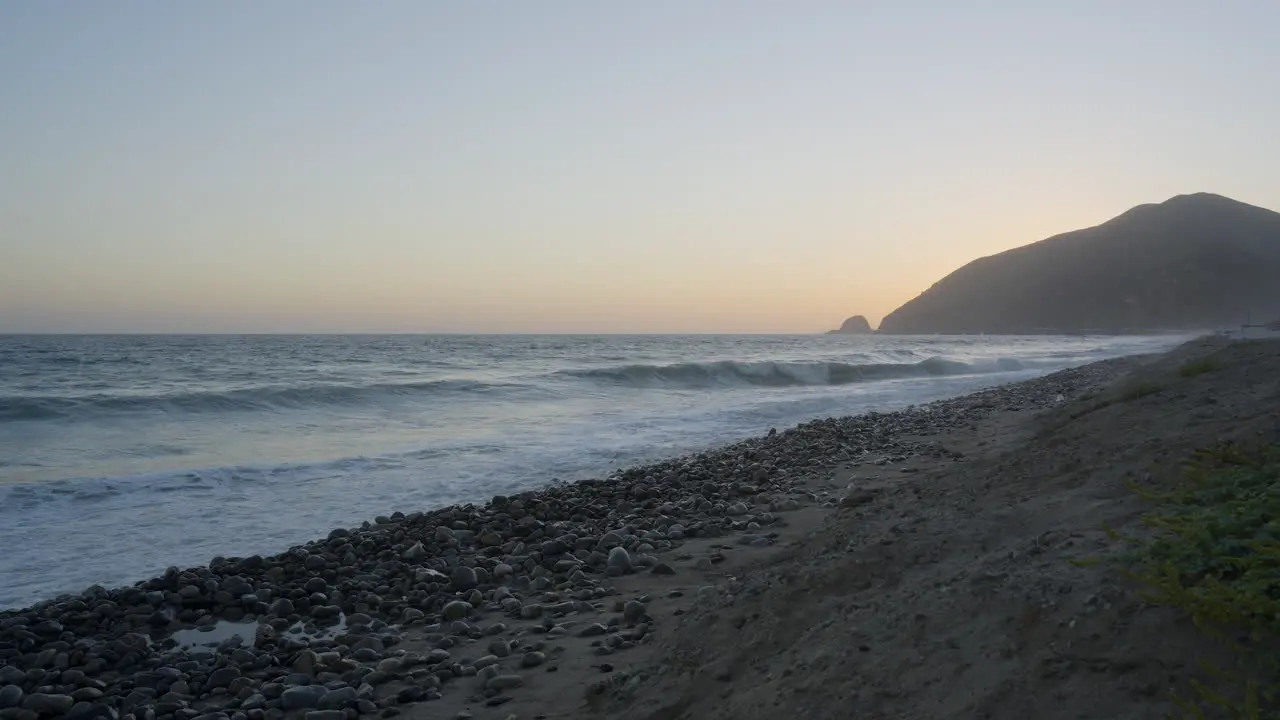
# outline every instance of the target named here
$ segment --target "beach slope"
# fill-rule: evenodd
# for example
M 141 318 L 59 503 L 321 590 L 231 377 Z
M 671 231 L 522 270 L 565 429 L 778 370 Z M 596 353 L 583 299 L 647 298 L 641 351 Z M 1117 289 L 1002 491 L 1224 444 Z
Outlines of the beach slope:
M 96 588 L 0 615 L 0 720 L 64 717 L 136 720 L 353 720 L 358 717 L 461 718 L 625 718 L 632 720 L 883 717 L 888 718 L 1156 718 L 1170 711 L 1169 688 L 1186 686 L 1205 643 L 1175 611 L 1144 607 L 1110 569 L 1070 561 L 1118 552 L 1102 527 L 1133 528 L 1145 504 L 1125 484 L 1170 472 L 1193 450 L 1221 440 L 1271 438 L 1280 430 L 1280 344 L 1208 338 L 1160 355 L 1110 360 L 905 411 L 821 420 L 605 478 L 428 512 L 408 508 L 270 557 L 220 558 L 119 589 Z
M 1135 538 L 1149 532 L 1139 519 L 1150 506 L 1129 485 L 1156 486 L 1177 474 L 1193 451 L 1227 441 L 1247 445 L 1280 441 L 1280 343 L 1204 339 L 1161 356 L 1128 358 L 1062 374 L 1091 373 L 1069 398 L 1035 413 L 1000 404 L 1054 378 L 1002 389 L 989 396 L 999 406 L 971 425 L 927 439 L 965 454 L 961 462 L 935 462 L 910 474 L 868 463 L 846 465 L 843 476 L 860 500 L 846 505 L 784 554 L 720 584 L 664 637 L 651 678 L 630 696 L 618 695 L 610 716 L 651 720 L 804 718 L 1165 718 L 1174 713 L 1173 692 L 1192 698 L 1191 678 L 1206 679 L 1199 662 L 1227 663 L 1229 659 L 1176 608 L 1148 606 L 1110 560 L 1126 549 L 1104 527 Z

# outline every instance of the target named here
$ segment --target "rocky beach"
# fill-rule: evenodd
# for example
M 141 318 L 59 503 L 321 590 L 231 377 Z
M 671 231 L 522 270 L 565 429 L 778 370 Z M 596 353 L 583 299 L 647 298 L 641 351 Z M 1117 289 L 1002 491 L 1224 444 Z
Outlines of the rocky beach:
M 919 484 L 931 477 L 971 473 L 983 457 L 1012 452 L 1044 420 L 1090 400 L 1129 374 L 1173 359 L 1140 357 L 1105 361 L 906 410 L 815 421 L 708 451 L 581 482 L 425 512 L 405 508 L 270 557 L 217 557 L 204 567 L 174 568 L 124 589 L 96 587 L 0 615 L 0 720 L 34 720 L 57 717 L 114 720 L 338 720 L 398 716 L 433 718 L 710 717 L 693 711 L 709 698 L 728 698 L 746 670 L 729 651 L 718 657 L 713 643 L 762 640 L 745 632 L 760 623 L 743 604 L 799 602 L 776 597 L 780 574 L 847 551 L 849 523 L 872 512 L 882 522 L 931 502 Z M 799 637 L 832 614 L 771 626 L 770 643 Z M 832 593 L 828 580 L 786 575 L 792 592 Z M 882 550 L 916 529 L 902 520 L 884 537 L 867 541 Z M 1221 351 L 1217 340 L 1193 343 L 1169 355 Z M 757 697 L 761 714 L 724 710 L 722 717 L 764 717 L 779 710 Z M 952 717 L 881 711 L 876 717 Z M 852 652 L 866 656 L 878 648 L 854 643 Z M 885 497 L 907 501 L 887 511 Z M 778 681 L 783 668 L 761 671 Z M 828 708 L 809 717 L 836 717 Z M 695 655 L 697 668 L 680 670 Z

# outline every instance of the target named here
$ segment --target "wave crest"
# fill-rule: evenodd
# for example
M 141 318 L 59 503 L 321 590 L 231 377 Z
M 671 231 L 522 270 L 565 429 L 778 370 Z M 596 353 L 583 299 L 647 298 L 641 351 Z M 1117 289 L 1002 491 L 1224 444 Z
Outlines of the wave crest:
M 436 380 L 422 382 L 361 385 L 322 384 L 288 387 L 260 387 L 221 391 L 200 391 L 137 395 L 96 395 L 80 397 L 35 396 L 0 396 L 0 422 L 29 421 L 89 417 L 112 413 L 163 412 L 191 413 L 298 409 L 318 406 L 359 404 L 379 397 L 458 392 L 482 392 L 500 386 L 467 380 Z
M 841 385 L 862 382 L 916 377 L 947 376 L 1013 371 L 1023 369 L 1024 365 L 1015 359 L 1002 359 L 986 362 L 967 362 L 939 357 L 932 357 L 916 363 L 874 363 L 858 364 L 835 362 L 821 362 L 725 361 L 663 365 L 633 364 L 611 367 L 566 371 L 570 376 L 591 381 L 637 387 L 705 388 L 720 386 L 796 387 Z

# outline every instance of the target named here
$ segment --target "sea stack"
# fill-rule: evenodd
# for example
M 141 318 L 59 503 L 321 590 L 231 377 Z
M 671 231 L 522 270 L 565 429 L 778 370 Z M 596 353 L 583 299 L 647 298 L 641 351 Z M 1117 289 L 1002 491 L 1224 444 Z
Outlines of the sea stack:
M 874 332 L 865 316 L 859 315 L 855 315 L 845 320 L 839 329 L 831 331 L 827 334 L 850 334 L 854 335 L 871 334 Z

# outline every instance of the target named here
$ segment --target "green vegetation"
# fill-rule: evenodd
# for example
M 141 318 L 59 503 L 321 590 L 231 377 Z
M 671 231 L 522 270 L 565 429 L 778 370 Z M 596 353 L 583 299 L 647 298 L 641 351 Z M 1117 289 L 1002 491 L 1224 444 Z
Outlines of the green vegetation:
M 1142 583 L 1149 600 L 1181 609 L 1204 631 L 1226 645 L 1236 660 L 1230 668 L 1206 667 L 1206 677 L 1194 684 L 1194 698 L 1174 697 L 1189 717 L 1202 718 L 1223 715 L 1234 718 L 1256 720 L 1280 718 L 1280 445 L 1249 448 L 1227 444 L 1197 453 L 1183 476 L 1170 489 L 1133 488 L 1156 505 L 1143 520 L 1156 531 L 1151 537 L 1134 540 L 1137 550 L 1126 558 L 1130 574 Z
M 1216 358 L 1210 357 L 1204 357 L 1199 359 L 1188 361 L 1179 368 L 1178 373 L 1182 378 L 1190 378 L 1218 370 L 1220 365 Z
M 1136 380 L 1124 384 L 1120 389 L 1119 400 L 1125 402 L 1136 400 L 1151 395 L 1158 393 L 1165 389 L 1165 385 L 1147 380 Z
M 1072 412 L 1062 423 L 1045 428 L 1042 432 L 1042 436 L 1062 427 L 1065 423 L 1104 409 L 1117 403 L 1137 400 L 1169 389 L 1170 385 L 1166 383 L 1147 378 L 1133 378 L 1121 384 L 1107 396 L 1100 397 L 1092 393 L 1083 394 L 1077 400 L 1083 407 Z M 1184 379 L 1193 378 L 1203 374 L 1220 370 L 1223 366 L 1218 358 L 1207 356 L 1188 361 L 1178 368 L 1177 374 Z

